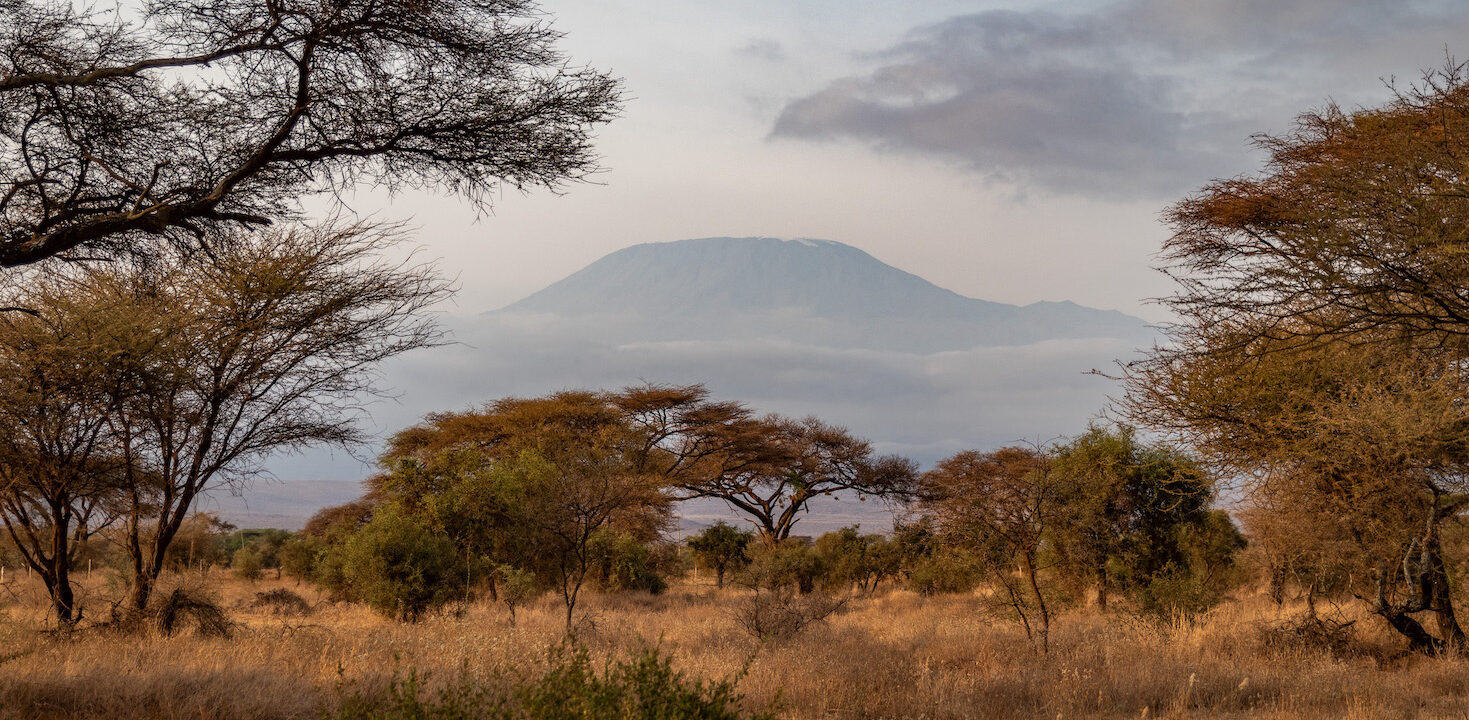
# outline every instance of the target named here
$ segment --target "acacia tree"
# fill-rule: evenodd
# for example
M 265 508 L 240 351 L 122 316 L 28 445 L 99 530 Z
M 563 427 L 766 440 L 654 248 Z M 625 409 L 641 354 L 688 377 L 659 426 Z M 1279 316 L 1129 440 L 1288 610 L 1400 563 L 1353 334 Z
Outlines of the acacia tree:
M 1463 362 L 1469 355 L 1469 303 L 1462 290 L 1469 278 L 1463 258 L 1469 243 L 1469 163 L 1462 151 L 1469 128 L 1469 89 L 1463 65 L 1449 64 L 1379 108 L 1346 112 L 1335 106 L 1299 117 L 1295 131 L 1257 140 L 1271 156 L 1263 173 L 1211 184 L 1167 211 L 1174 232 L 1164 249 L 1168 270 L 1180 287 L 1166 302 L 1181 320 L 1169 330 L 1170 342 L 1124 370 L 1128 387 L 1124 408 L 1137 421 L 1178 432 L 1222 466 L 1239 474 L 1274 507 L 1298 513 L 1296 527 L 1324 534 L 1312 547 L 1353 547 L 1359 577 L 1371 577 L 1373 586 L 1355 591 L 1417 650 L 1435 652 L 1460 640 L 1439 533 L 1463 508 Z M 1440 622 L 1436 638 L 1412 616 L 1431 610 Z
M 1237 342 L 1262 334 L 1297 340 L 1284 348 L 1332 336 L 1352 342 L 1407 342 L 1429 347 L 1452 346 L 1461 358 L 1469 332 L 1469 267 L 1462 258 L 1469 241 L 1469 157 L 1462 151 L 1469 139 L 1469 78 L 1464 65 L 1452 64 L 1426 74 L 1419 85 L 1397 91 L 1393 100 L 1381 107 L 1348 112 L 1335 105 L 1299 116 L 1291 133 L 1256 137 L 1256 145 L 1270 154 L 1262 173 L 1212 183 L 1165 211 L 1173 233 L 1164 246 L 1165 270 L 1180 283 L 1177 292 L 1164 303 L 1188 324 L 1230 327 Z
M 688 471 L 672 478 L 684 498 L 704 497 L 717 498 L 751 518 L 762 541 L 772 546 L 788 538 L 812 500 L 847 490 L 861 497 L 908 498 L 914 493 L 919 475 L 912 460 L 894 455 L 877 455 L 868 441 L 856 437 L 846 430 L 811 417 L 799 421 L 773 415 L 760 418 L 743 418 L 693 430 L 689 441 L 719 448 Z
M 371 480 L 373 493 L 437 516 L 441 527 L 459 542 L 491 552 L 494 562 L 540 573 L 559 589 L 564 605 L 567 632 L 574 628 L 574 612 L 592 565 L 593 540 L 602 530 L 615 530 L 643 542 L 654 540 L 667 525 L 670 500 L 662 476 L 650 473 L 646 454 L 655 450 L 632 424 L 607 392 L 565 391 L 540 398 L 504 398 L 476 411 L 434 414 L 423 424 L 403 430 L 391 438 L 380 462 L 388 472 Z
M 154 0 L 106 11 L 63 0 L 8 0 L 0 9 L 0 144 L 0 267 L 14 267 L 49 258 L 156 252 L 156 240 L 195 244 L 239 224 L 260 225 L 297 216 L 299 199 L 314 193 L 333 194 L 363 182 L 394 189 L 427 186 L 455 192 L 483 206 L 499 187 L 555 189 L 596 170 L 591 131 L 618 113 L 620 83 L 600 71 L 570 67 L 555 47 L 558 36 L 530 0 L 330 0 Z
M 377 391 L 371 370 L 380 360 L 437 342 L 441 334 L 424 310 L 447 295 L 447 287 L 429 268 L 380 261 L 377 253 L 396 239 L 395 233 L 367 225 L 353 224 L 289 229 L 248 236 L 221 247 L 205 262 L 183 262 L 165 269 L 153 288 L 174 319 L 172 353 L 155 359 L 115 411 L 111 429 L 125 463 L 123 541 L 132 563 L 132 609 L 142 612 L 165 565 L 169 547 L 200 494 L 212 486 L 246 481 L 258 471 L 257 462 L 270 454 L 317 444 L 352 444 L 362 438 L 354 424 L 363 397 Z
M 1435 653 L 1465 640 L 1456 617 L 1442 535 L 1443 524 L 1454 521 L 1469 502 L 1469 417 L 1463 405 L 1467 379 L 1457 363 L 1444 361 L 1442 355 L 1380 345 L 1333 342 L 1302 348 L 1293 340 L 1255 340 L 1241 345 L 1230 339 L 1211 352 L 1162 357 L 1133 366 L 1126 406 L 1135 417 L 1187 437 L 1220 467 L 1245 478 L 1255 502 L 1255 521 L 1289 525 L 1292 541 L 1302 554 L 1319 557 L 1363 580 L 1351 589 L 1419 651 Z M 1436 616 L 1439 636 L 1431 635 L 1413 615 L 1427 610 Z
M 876 454 L 869 442 L 811 416 L 799 421 L 771 414 L 759 418 L 741 403 L 710 400 L 705 387 L 648 385 L 625 388 L 613 400 L 643 436 L 646 450 L 641 456 L 648 471 L 662 476 L 681 499 L 716 498 L 751 518 L 763 542 L 773 545 L 787 538 L 813 499 L 849 490 L 859 498 L 910 499 L 917 482 L 917 465 L 904 457 Z
M 1051 616 L 1049 603 L 1039 581 L 1039 554 L 1044 537 L 1059 515 L 1061 494 L 1051 467 L 1051 457 L 1037 448 L 1007 447 L 988 453 L 964 451 L 942 461 L 923 475 L 920 503 L 948 543 L 964 547 L 987 561 L 993 579 L 1007 594 L 1007 604 L 1017 612 L 1028 638 L 1038 637 L 1043 652 L 1047 652 Z M 1017 588 L 1014 575 L 1017 569 L 1026 588 Z M 1035 614 L 1040 627 L 1032 627 L 1031 614 Z
M 114 519 L 122 467 L 109 431 L 109 422 L 139 358 L 150 357 L 158 348 L 157 318 L 166 310 L 147 296 L 137 296 L 129 284 L 84 268 L 31 276 L 23 292 L 24 301 L 46 309 L 44 313 L 0 313 L 0 424 L 0 516 L 23 561 L 35 570 L 48 591 L 58 623 L 67 627 L 81 619 L 76 603 L 69 572 L 84 541 Z M 10 288 L 11 295 L 20 295 L 20 288 Z
M 727 571 L 732 568 L 737 568 L 747 560 L 746 549 L 753 538 L 753 533 L 742 531 L 723 521 L 719 521 L 698 534 L 688 538 L 687 546 L 697 557 L 713 567 L 716 573 L 716 588 L 723 588 Z

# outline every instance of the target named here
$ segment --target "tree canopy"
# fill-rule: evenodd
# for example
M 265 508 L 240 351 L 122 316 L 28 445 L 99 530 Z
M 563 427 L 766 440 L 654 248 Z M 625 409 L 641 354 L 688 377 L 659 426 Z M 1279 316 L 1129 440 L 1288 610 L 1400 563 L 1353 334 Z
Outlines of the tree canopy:
M 9 0 L 0 8 L 0 120 L 0 267 L 16 267 L 58 255 L 68 257 L 147 253 L 158 240 L 194 245 L 230 228 L 298 218 L 300 199 L 315 193 L 335 194 L 363 183 L 394 189 L 429 187 L 455 192 L 484 207 L 497 188 L 555 188 L 596 171 L 591 132 L 619 112 L 620 83 L 604 73 L 572 66 L 556 49 L 557 34 L 531 0 L 458 0 L 428 3 L 411 0 L 154 0 L 108 10 L 61 0 Z
M 1463 65 L 1433 71 L 1382 107 L 1347 112 L 1335 106 L 1299 117 L 1295 131 L 1258 140 L 1271 157 L 1260 174 L 1211 184 L 1167 212 L 1174 232 L 1164 251 L 1179 288 L 1166 302 L 1180 317 L 1168 330 L 1168 342 L 1123 369 L 1127 392 L 1120 405 L 1134 421 L 1176 434 L 1218 468 L 1246 482 L 1254 526 L 1291 528 L 1306 556 L 1342 567 L 1357 581 L 1352 590 L 1420 651 L 1433 652 L 1464 642 L 1455 614 L 1441 529 L 1462 514 L 1466 500 L 1465 358 L 1469 358 L 1469 305 L 1462 290 L 1469 278 L 1464 252 L 1469 239 L 1469 166 L 1462 151 L 1469 134 L 1469 90 Z M 1414 616 L 1427 610 L 1436 616 L 1439 635 L 1430 634 Z
M 1419 84 L 1399 91 L 1385 106 L 1348 112 L 1335 104 L 1299 116 L 1291 133 L 1258 136 L 1256 144 L 1270 155 L 1262 173 L 1213 182 L 1164 213 L 1174 232 L 1164 248 L 1165 268 L 1180 286 L 1165 303 L 1198 332 L 1217 325 L 1305 341 L 1330 336 L 1356 341 L 1408 341 L 1427 346 L 1453 345 L 1462 356 L 1469 331 L 1469 300 L 1461 291 L 1469 282 L 1462 249 L 1469 243 L 1469 159 L 1462 150 L 1469 139 L 1469 84 L 1465 66 L 1453 64 L 1426 74 Z
M 33 310 L 0 316 L 0 361 L 13 375 L 0 385 L 0 425 L 9 432 L 0 447 L 0 475 L 10 480 L 0 513 L 12 531 L 55 549 L 27 558 L 39 571 L 55 573 L 66 556 L 65 529 L 90 531 L 114 521 L 129 556 L 133 610 L 141 613 L 167 560 L 171 543 L 207 488 L 245 481 L 259 472 L 257 462 L 272 453 L 318 444 L 353 444 L 362 438 L 354 426 L 363 398 L 378 391 L 371 369 L 378 361 L 439 340 L 435 321 L 421 312 L 447 292 L 430 268 L 382 261 L 379 252 L 396 237 L 380 228 L 357 224 L 281 229 L 231 239 L 205 258 L 169 254 L 146 265 L 122 262 L 51 266 L 28 270 L 25 284 L 8 286 L 4 300 Z

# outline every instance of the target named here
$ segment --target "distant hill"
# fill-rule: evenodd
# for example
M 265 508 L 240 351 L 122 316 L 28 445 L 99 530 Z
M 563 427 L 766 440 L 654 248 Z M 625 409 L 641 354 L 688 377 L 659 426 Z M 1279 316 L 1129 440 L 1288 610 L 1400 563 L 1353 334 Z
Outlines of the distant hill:
M 566 388 L 614 388 L 637 383 L 704 383 L 716 398 L 742 401 L 760 412 L 818 416 L 872 440 L 881 451 L 904 454 L 926 465 L 963 448 L 987 449 L 1019 441 L 1042 441 L 1081 432 L 1116 387 L 1087 370 L 1103 368 L 1153 342 L 1154 334 L 1143 321 L 1119 312 L 1086 308 L 1070 302 L 1042 302 L 1021 307 L 965 297 L 879 261 L 857 248 L 830 241 L 759 238 L 708 238 L 638 245 L 612 253 L 521 301 L 496 311 L 445 319 L 459 344 L 409 354 L 383 365 L 384 384 L 399 391 L 398 402 L 377 403 L 372 410 L 377 429 L 387 434 L 417 422 L 428 412 L 471 407 L 499 397 L 540 395 Z M 339 503 L 356 493 L 353 482 L 298 484 L 295 480 L 236 498 L 217 498 L 217 509 L 243 523 L 298 523 L 328 500 Z M 282 478 L 356 482 L 372 469 L 345 456 L 316 453 L 274 460 L 270 467 Z M 812 534 L 859 521 L 868 530 L 880 530 L 891 520 L 881 503 L 823 502 L 800 527 Z M 680 511 L 692 529 L 729 515 L 718 502 L 686 503 Z M 294 513 L 290 494 L 302 500 Z
M 965 297 L 886 264 L 857 248 L 833 241 L 719 237 L 636 245 L 607 255 L 583 269 L 493 314 L 500 316 L 549 316 L 561 320 L 589 321 L 586 331 L 604 340 L 728 340 L 740 338 L 772 338 L 828 347 L 924 352 L 1025 344 L 1054 339 L 1123 338 L 1143 341 L 1153 335 L 1144 321 L 1116 311 L 1091 309 L 1068 302 L 1044 302 L 1018 306 Z

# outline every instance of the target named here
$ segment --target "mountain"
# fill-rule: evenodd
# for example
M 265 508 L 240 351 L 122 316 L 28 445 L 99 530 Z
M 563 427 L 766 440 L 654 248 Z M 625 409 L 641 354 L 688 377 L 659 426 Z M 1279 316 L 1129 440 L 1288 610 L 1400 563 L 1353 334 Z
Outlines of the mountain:
M 1023 307 L 965 297 L 886 264 L 854 247 L 827 240 L 719 237 L 637 245 L 609 254 L 578 272 L 494 314 L 585 320 L 588 332 L 600 338 L 652 340 L 721 340 L 765 337 L 827 347 L 934 352 L 985 346 L 1020 345 L 1065 338 L 1148 338 L 1152 335 L 1144 322 L 1116 311 L 1097 310 L 1066 302 L 1040 302 Z
M 1019 441 L 1040 442 L 1083 431 L 1116 386 L 1088 370 L 1112 365 L 1155 339 L 1145 322 L 1118 312 L 1086 308 L 1069 302 L 1044 302 L 1021 307 L 965 297 L 890 266 L 853 247 L 829 241 L 758 238 L 709 238 L 640 245 L 620 250 L 512 305 L 487 313 L 445 318 L 458 343 L 397 357 L 382 367 L 383 385 L 397 389 L 397 400 L 373 405 L 374 430 L 385 435 L 415 423 L 432 411 L 463 409 L 506 396 L 536 396 L 567 388 L 615 388 L 644 382 L 706 385 L 715 398 L 741 401 L 758 411 L 817 416 L 871 439 L 880 451 L 906 455 L 925 465 L 965 448 L 989 449 Z M 340 503 L 372 469 L 348 456 L 311 452 L 271 460 L 269 469 L 286 483 L 214 501 L 224 516 L 241 523 L 300 523 L 329 497 Z M 802 522 L 799 532 L 812 534 L 855 522 L 876 531 L 891 521 L 882 505 L 830 497 Z M 679 512 L 692 528 L 731 516 L 719 502 L 686 503 Z M 301 499 L 299 512 L 291 512 L 292 496 Z

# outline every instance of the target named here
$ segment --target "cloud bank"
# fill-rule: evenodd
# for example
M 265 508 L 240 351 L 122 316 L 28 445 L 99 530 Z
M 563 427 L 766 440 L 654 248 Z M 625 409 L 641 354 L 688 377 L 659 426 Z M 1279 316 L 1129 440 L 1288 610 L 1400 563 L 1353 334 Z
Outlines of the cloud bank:
M 771 137 L 804 140 L 857 140 L 887 151 L 944 158 L 990 179 L 1045 191 L 1112 199 L 1148 199 L 1177 196 L 1211 179 L 1247 171 L 1259 161 L 1245 146 L 1251 132 L 1283 129 L 1293 115 L 1321 105 L 1330 97 L 1373 104 L 1387 96 L 1379 79 L 1396 74 L 1412 81 L 1421 69 L 1439 64 L 1469 30 L 1469 7 L 1445 2 L 1327 2 L 1323 0 L 1128 0 L 1086 13 L 996 10 L 960 16 L 911 30 L 899 44 L 869 55 L 876 67 L 869 72 L 833 80 L 822 89 L 787 102 L 773 124 Z

